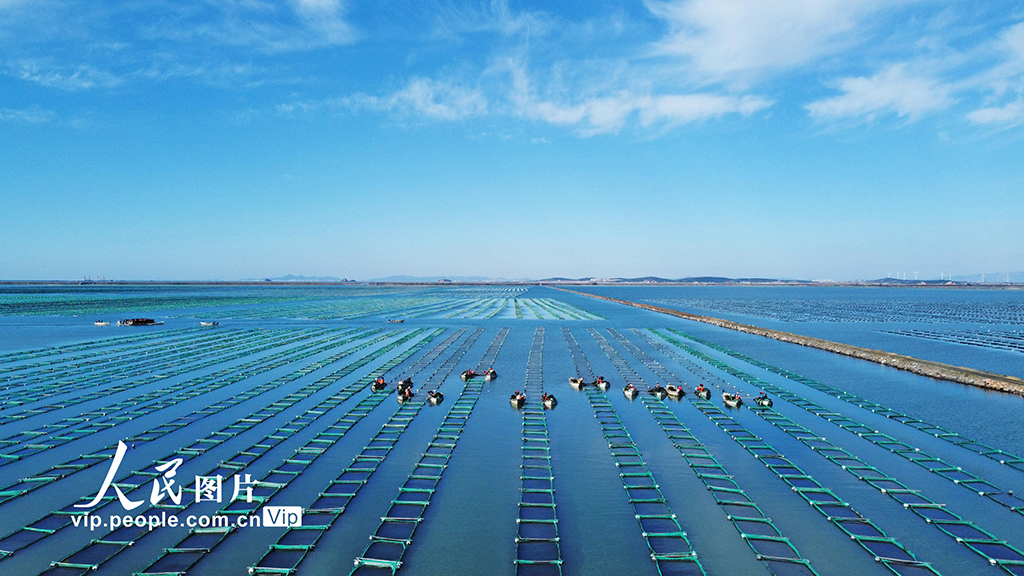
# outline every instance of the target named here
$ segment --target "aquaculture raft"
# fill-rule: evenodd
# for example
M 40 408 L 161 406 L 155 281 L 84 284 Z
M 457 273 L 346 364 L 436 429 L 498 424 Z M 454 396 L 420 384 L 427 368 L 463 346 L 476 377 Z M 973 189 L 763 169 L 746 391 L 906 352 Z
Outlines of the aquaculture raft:
M 611 404 L 597 387 L 584 387 L 584 391 L 591 405 L 619 472 L 619 476 L 658 571 L 664 576 L 693 576 L 706 574 L 685 533 L 678 524 L 677 520 L 637 447 Z M 593 379 L 593 374 L 580 346 L 568 328 L 562 328 L 562 335 L 571 353 L 578 374 L 585 378 Z
M 307 397 L 347 376 L 376 358 L 387 353 L 425 330 L 421 329 L 357 359 L 348 365 L 259 410 L 200 441 L 190 449 L 178 451 L 174 454 L 193 456 L 251 428 L 285 410 Z M 226 476 L 236 473 L 284 440 L 367 386 L 372 378 L 360 380 L 295 418 L 290 424 L 278 429 L 205 474 L 209 476 L 219 475 Z M 148 531 L 133 534 L 131 539 L 118 538 L 124 531 L 117 530 L 75 552 L 53 565 L 52 576 L 67 576 L 80 568 L 82 558 L 93 558 L 93 562 L 87 563 L 89 570 L 95 570 L 101 564 L 147 535 Z M 253 488 L 253 502 L 233 501 L 219 512 L 223 515 L 250 514 L 260 503 L 282 487 L 279 482 L 267 481 Z M 349 355 L 391 336 L 384 336 L 317 362 L 294 373 L 304 375 L 331 364 L 340 357 Z M 135 471 L 131 477 L 116 484 L 126 492 L 143 487 L 161 474 L 149 471 Z M 308 463 L 310 450 L 299 450 L 300 455 L 286 460 L 282 468 L 289 472 L 299 473 L 289 465 Z M 179 515 L 188 508 L 187 504 L 161 503 L 154 507 Z M 166 463 L 175 455 L 170 455 L 157 461 Z M 118 548 L 112 549 L 112 543 L 123 544 Z M 182 558 L 174 558 L 171 562 L 180 562 Z
M 402 565 L 402 559 L 419 524 L 423 522 L 426 511 L 451 458 L 467 421 L 470 417 L 483 389 L 484 378 L 474 378 L 467 381 L 460 396 L 446 415 L 433 438 L 398 493 L 376 531 L 370 538 L 371 542 L 362 554 L 354 560 L 352 575 L 370 574 L 380 571 L 388 571 L 394 574 Z M 497 346 L 504 340 L 503 333 L 496 342 Z
M 218 376 L 224 376 L 232 370 L 228 370 L 209 377 L 189 380 L 149 392 L 115 403 L 67 417 L 60 421 L 20 433 L 0 441 L 0 466 L 8 462 L 19 460 L 42 450 L 48 449 L 113 427 L 125 421 L 143 416 L 177 404 L 188 399 L 216 389 L 216 385 L 206 386 Z M 273 340 L 260 342 L 258 347 L 249 349 L 237 355 L 239 357 L 306 340 L 313 334 L 304 333 L 279 335 Z M 61 404 L 65 407 L 81 403 L 84 398 L 92 398 L 92 394 Z M 255 364 L 250 363 L 233 369 L 244 368 Z
M 641 401 L 721 507 L 743 539 L 772 574 L 789 576 L 818 575 L 792 543 L 745 493 L 717 460 L 666 405 L 662 399 L 643 394 Z M 708 401 L 698 398 L 689 401 L 702 410 L 718 410 L 719 416 L 714 422 L 730 433 L 746 434 L 741 444 L 757 457 L 775 451 L 759 438 L 748 432 Z M 684 385 L 676 376 L 630 341 L 613 329 L 607 329 L 613 338 L 662 379 L 680 386 Z M 640 376 L 607 341 L 598 331 L 588 330 L 624 379 L 640 382 Z
M 137 434 L 126 440 L 127 443 L 150 441 L 168 434 L 201 419 L 218 413 L 240 403 L 272 390 L 279 385 L 298 378 L 307 373 L 301 370 L 286 378 L 254 387 L 209 406 Z M 0 504 L 99 463 L 112 458 L 117 446 L 112 444 L 102 449 L 52 467 L 44 473 L 23 479 L 0 489 Z M 202 392 L 207 392 L 225 387 L 269 370 L 321 352 L 339 344 L 335 343 L 294 353 L 290 350 L 256 360 L 243 367 L 232 367 L 214 375 L 197 377 L 210 382 Z M 0 551 L 12 552 L 18 548 L 11 549 L 7 547 L 8 538 L 0 539 Z M 349 350 L 335 356 L 339 358 L 355 351 Z
M 551 465 L 550 444 L 546 419 L 546 412 L 541 404 L 543 392 L 543 367 L 542 363 L 545 328 L 537 327 L 528 360 L 524 392 L 528 399 L 528 404 L 522 412 L 523 421 L 522 428 L 521 500 L 518 509 L 516 545 L 516 574 L 520 576 L 560 576 L 562 562 L 559 542 L 558 523 L 555 499 L 554 478 Z
M 927 523 L 934 526 L 990 563 L 1012 574 L 1024 574 L 1024 552 L 960 516 L 916 490 L 910 488 L 892 476 L 872 466 L 772 409 L 765 407 L 752 407 L 753 411 L 778 428 L 802 442 L 812 450 L 901 504 Z M 743 380 L 771 391 L 781 398 L 831 422 L 940 476 L 990 499 L 1020 514 L 1019 498 L 1002 491 L 991 483 L 931 456 L 908 444 L 874 430 L 849 418 L 828 410 L 784 389 L 777 387 L 687 346 L 688 352 Z M 686 344 L 676 343 L 682 348 Z
M 239 501 L 231 502 L 219 511 L 220 515 L 235 516 L 255 513 L 257 507 L 271 503 L 272 498 L 337 441 L 384 399 L 388 395 L 371 393 L 329 427 L 307 442 L 258 481 L 253 489 L 253 502 Z M 430 334 L 367 375 L 294 418 L 287 424 L 278 428 L 261 440 L 222 463 L 208 475 L 235 473 L 299 431 L 367 387 L 376 379 L 397 367 L 438 336 L 444 330 L 436 329 Z M 215 543 L 199 548 L 191 544 L 199 533 L 193 531 L 176 546 L 170 549 L 138 575 L 151 575 L 182 574 L 235 532 L 228 530 L 223 533 Z M 420 329 L 409 334 L 372 354 L 379 357 L 420 335 L 426 329 Z M 339 372 L 326 377 L 325 381 L 334 382 L 369 362 L 369 359 L 363 359 Z
M 740 353 L 674 329 L 668 329 L 673 333 L 729 355 L 743 361 L 840 399 L 941 439 L 1018 470 L 1024 472 L 1024 458 L 970 439 L 915 417 L 897 411 L 853 394 L 750 357 Z
M 249 568 L 250 574 L 285 574 L 294 571 L 321 537 L 345 511 L 347 506 L 374 474 L 380 465 L 388 455 L 425 403 L 423 395 L 418 394 L 399 407 L 366 446 L 319 495 L 317 499 L 305 512 L 314 520 L 301 527 L 289 528 L 261 559 L 257 564 Z M 459 345 L 449 358 L 436 369 L 420 386 L 420 390 L 443 382 L 484 330 L 477 329 Z M 414 365 L 408 372 L 415 375 L 438 357 L 465 333 L 467 329 L 461 329 Z
M 895 574 L 902 576 L 919 576 L 940 574 L 929 563 L 918 560 L 915 555 L 866 517 L 857 512 L 852 506 L 761 439 L 747 430 L 711 402 L 697 399 L 690 401 L 714 423 L 765 465 L 770 470 L 831 523 L 844 532 L 864 550 Z M 671 357 L 678 357 L 677 353 L 654 340 L 647 340 L 652 346 Z M 767 408 L 756 407 L 751 410 L 772 410 Z M 663 335 L 669 342 L 674 340 Z M 679 357 L 684 363 L 686 358 Z

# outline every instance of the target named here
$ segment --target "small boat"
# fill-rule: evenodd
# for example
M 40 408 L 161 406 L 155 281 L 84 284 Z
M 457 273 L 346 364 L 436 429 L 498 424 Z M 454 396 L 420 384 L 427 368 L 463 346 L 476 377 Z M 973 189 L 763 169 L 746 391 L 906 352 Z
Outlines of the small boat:
M 525 404 L 526 399 L 525 395 L 519 391 L 515 391 L 510 397 L 510 403 L 512 407 L 517 409 L 522 408 Z
M 669 384 L 665 388 L 668 395 L 669 396 L 675 399 L 679 399 L 685 396 L 685 392 L 681 386 Z
M 599 388 L 603 391 L 607 391 L 610 387 L 610 383 L 603 378 L 603 376 L 599 376 L 593 384 Z
M 753 400 L 756 402 L 754 403 L 761 407 L 772 407 L 774 402 L 770 399 L 765 392 L 763 392 Z
M 163 321 L 159 322 L 149 318 L 132 318 L 130 319 L 125 319 L 118 321 L 117 326 L 145 326 L 162 325 Z
M 219 322 L 213 321 L 208 322 L 202 321 L 201 320 L 200 325 L 206 327 L 215 327 L 219 325 Z
M 403 323 L 404 321 L 404 319 L 389 319 L 389 323 Z
M 493 379 L 497 378 L 497 373 L 492 368 L 487 370 L 484 374 L 484 379 L 487 381 L 493 380 Z
M 572 387 L 577 390 L 581 390 L 587 385 L 582 378 L 569 377 L 569 382 Z
M 402 404 L 413 397 L 413 393 L 411 388 L 404 388 L 398 390 L 397 401 Z
M 412 384 L 411 379 L 407 379 L 400 383 L 397 388 L 397 399 L 399 403 L 403 403 L 413 397 Z
M 634 386 L 630 382 L 623 388 L 623 392 L 625 397 L 631 400 L 635 399 L 639 394 L 639 390 Z
M 557 404 L 557 399 L 552 395 L 544 393 L 542 396 L 542 403 L 545 409 L 553 409 Z
M 386 388 L 386 383 L 383 377 L 378 377 L 371 385 L 371 391 L 380 391 Z
M 695 396 L 704 400 L 710 400 L 711 394 L 710 389 L 705 387 L 704 388 L 703 383 L 693 390 Z
M 95 327 L 96 326 L 109 326 L 111 322 L 99 320 L 94 322 Z
M 727 392 L 723 392 L 722 397 L 725 405 L 731 408 L 738 408 L 742 403 L 742 398 L 737 394 L 731 394 Z
M 467 381 L 479 375 L 472 369 L 469 369 L 461 372 L 461 378 L 463 381 Z
M 428 402 L 432 405 L 437 405 L 443 402 L 444 397 L 443 394 L 435 390 L 430 390 L 427 394 L 428 398 Z
M 667 397 L 667 390 L 659 384 L 656 384 L 656 386 L 647 390 L 650 395 L 657 397 L 660 401 Z

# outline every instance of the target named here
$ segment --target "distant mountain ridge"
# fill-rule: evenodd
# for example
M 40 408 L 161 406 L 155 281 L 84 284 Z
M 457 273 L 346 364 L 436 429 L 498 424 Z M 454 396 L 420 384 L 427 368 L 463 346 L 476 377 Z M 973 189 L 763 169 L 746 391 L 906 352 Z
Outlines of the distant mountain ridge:
M 288 274 L 284 276 L 268 278 L 246 279 L 242 281 L 249 282 L 267 281 L 276 282 L 303 282 L 330 283 L 334 282 L 339 283 L 353 283 L 357 281 L 344 278 L 340 278 L 328 276 L 309 276 Z
M 593 277 L 575 278 L 555 277 L 538 280 L 536 282 L 588 282 L 611 283 L 670 283 L 674 284 L 683 283 L 806 283 L 806 280 L 783 279 L 752 277 L 748 278 L 736 278 L 709 276 L 691 277 L 675 279 L 652 276 L 630 278 L 603 278 Z
M 495 278 L 480 276 L 423 276 L 425 277 L 402 275 L 394 275 L 386 277 L 367 280 L 364 282 L 395 283 L 428 283 L 439 282 L 443 280 L 448 280 L 454 282 L 505 282 L 510 281 L 504 278 Z M 527 279 L 522 279 L 522 281 L 530 281 Z
M 537 280 L 528 278 L 509 279 L 500 277 L 474 276 L 425 276 L 395 275 L 367 280 L 357 280 L 327 276 L 288 275 L 269 278 L 252 278 L 241 281 L 246 282 L 347 283 L 446 283 L 551 283 L 650 284 L 832 284 L 837 282 L 830 280 L 812 280 L 785 278 L 701 276 L 678 278 L 667 278 L 655 276 L 631 277 L 550 277 Z M 868 280 L 838 281 L 839 284 L 924 285 L 936 285 L 968 283 L 973 284 L 986 283 L 997 284 L 1006 282 L 1017 283 L 1024 282 L 1024 272 L 965 275 L 956 275 L 942 279 L 911 279 L 887 277 Z

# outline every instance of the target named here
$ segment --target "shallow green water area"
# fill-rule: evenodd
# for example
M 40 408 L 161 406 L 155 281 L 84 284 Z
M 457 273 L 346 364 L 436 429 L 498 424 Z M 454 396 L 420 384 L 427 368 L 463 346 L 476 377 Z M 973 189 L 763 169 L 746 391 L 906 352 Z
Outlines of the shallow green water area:
M 11 295 L 27 312 L 0 315 L 0 573 L 7 574 L 322 574 L 724 574 L 1023 574 L 1024 515 L 1013 492 L 1024 490 L 1022 399 L 924 378 L 877 365 L 542 287 L 491 286 L 345 289 L 248 287 L 222 292 L 204 286 L 151 289 L 152 303 L 133 290 L 23 289 Z M 249 527 L 220 530 L 83 528 L 72 523 L 100 488 L 120 440 L 127 448 L 114 481 L 130 500 L 143 502 L 130 514 L 223 515 L 231 520 L 277 506 L 302 507 L 303 528 Z M 150 504 L 153 482 L 167 480 L 156 467 L 177 457 L 181 503 Z M 222 502 L 195 502 L 195 476 L 225 477 Z M 165 323 L 154 327 L 93 326 L 93 320 L 147 315 Z M 112 489 L 89 513 L 101 519 L 127 514 Z M 250 475 L 256 501 L 230 502 L 233 476 Z M 646 393 L 655 383 L 680 385 L 687 396 L 661 399 Z M 609 389 L 570 387 L 569 376 L 608 379 Z M 408 376 L 413 382 L 413 398 L 399 404 L 394 385 Z M 722 391 L 740 393 L 746 403 L 736 410 L 722 405 Z M 464 369 L 497 370 L 493 380 L 459 378 Z M 939 356 L 949 343 L 917 338 L 918 345 Z M 755 407 L 752 398 L 765 389 L 774 401 L 771 410 Z M 631 300 L 664 299 L 664 294 L 634 289 Z M 703 382 L 712 392 L 709 402 L 694 398 L 693 388 Z M 515 391 L 527 393 L 522 410 L 509 405 Z M 627 380 L 641 391 L 632 401 L 621 392 Z M 426 402 L 428 389 L 444 393 L 439 405 Z M 544 409 L 542 393 L 555 394 L 557 407 Z M 382 392 L 370 388 L 377 375 L 388 383 Z

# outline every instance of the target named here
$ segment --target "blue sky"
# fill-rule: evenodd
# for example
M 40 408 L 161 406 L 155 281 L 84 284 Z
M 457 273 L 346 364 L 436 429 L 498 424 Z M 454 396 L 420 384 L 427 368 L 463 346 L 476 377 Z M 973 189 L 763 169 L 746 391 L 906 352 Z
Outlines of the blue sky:
M 1024 5 L 1009 1 L 815 0 L 689 0 L 538 2 L 235 0 L 117 2 L 0 0 L 0 278 L 230 279 L 298 274 L 366 279 L 394 274 L 504 277 L 686 275 L 764 276 L 830 279 L 876 278 L 902 269 L 922 276 L 1024 270 Z

